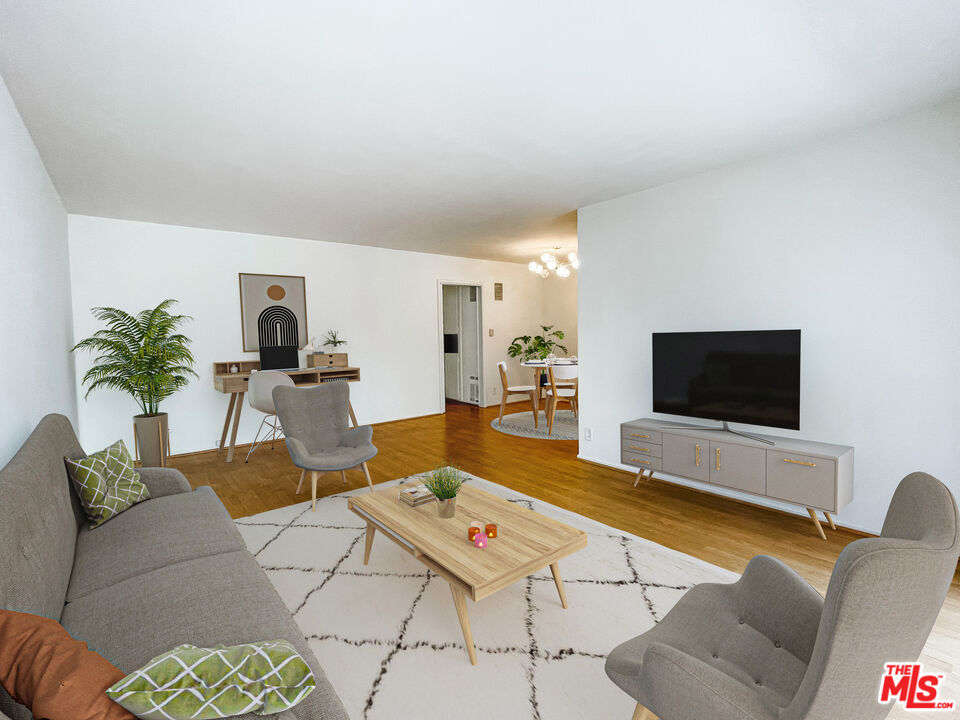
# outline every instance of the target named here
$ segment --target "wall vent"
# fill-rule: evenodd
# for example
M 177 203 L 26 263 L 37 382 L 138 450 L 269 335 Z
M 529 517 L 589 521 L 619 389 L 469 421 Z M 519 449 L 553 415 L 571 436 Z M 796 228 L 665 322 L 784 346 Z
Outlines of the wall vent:
M 494 283 L 494 301 L 503 301 L 503 284 L 499 282 Z
M 478 288 L 475 286 L 469 286 L 469 302 L 477 302 L 477 296 Z

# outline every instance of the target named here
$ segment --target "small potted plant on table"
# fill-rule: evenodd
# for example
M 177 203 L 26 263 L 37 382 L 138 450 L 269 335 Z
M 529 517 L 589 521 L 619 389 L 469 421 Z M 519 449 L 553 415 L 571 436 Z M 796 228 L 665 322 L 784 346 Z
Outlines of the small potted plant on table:
M 438 507 L 438 513 L 441 518 L 453 518 L 455 514 L 456 498 L 463 484 L 463 476 L 457 468 L 449 465 L 436 467 L 422 482 L 437 499 Z

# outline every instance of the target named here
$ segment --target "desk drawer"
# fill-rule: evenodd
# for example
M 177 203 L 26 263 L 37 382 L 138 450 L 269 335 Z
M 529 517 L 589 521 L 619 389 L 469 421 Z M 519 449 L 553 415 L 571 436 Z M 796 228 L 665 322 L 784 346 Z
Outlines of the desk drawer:
M 770 450 L 767 453 L 767 478 L 766 491 L 768 496 L 828 511 L 836 511 L 836 464 L 834 460 Z
M 658 431 L 654 431 L 642 428 L 623 426 L 621 428 L 621 436 L 624 441 L 640 441 L 644 443 L 650 443 L 659 445 L 662 444 L 662 433 Z
M 633 439 L 629 439 L 623 438 L 621 447 L 623 451 L 638 455 L 649 456 L 660 458 L 662 457 L 662 446 L 644 441 Z
M 623 464 L 629 465 L 639 469 L 654 470 L 661 471 L 661 460 L 660 458 L 643 455 L 623 450 L 621 454 L 621 460 Z

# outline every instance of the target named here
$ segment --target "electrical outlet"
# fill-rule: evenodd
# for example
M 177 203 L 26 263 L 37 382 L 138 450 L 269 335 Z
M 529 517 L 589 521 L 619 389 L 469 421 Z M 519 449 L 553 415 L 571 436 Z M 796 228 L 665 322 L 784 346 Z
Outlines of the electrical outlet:
M 585 428 L 584 431 L 584 437 L 585 441 L 592 441 L 592 428 Z

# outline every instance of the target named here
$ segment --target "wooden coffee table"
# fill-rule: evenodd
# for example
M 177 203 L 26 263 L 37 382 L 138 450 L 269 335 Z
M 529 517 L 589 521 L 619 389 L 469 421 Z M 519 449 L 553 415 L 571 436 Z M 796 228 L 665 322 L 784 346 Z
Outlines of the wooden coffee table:
M 368 563 L 374 538 L 378 531 L 401 547 L 449 583 L 471 663 L 476 665 L 476 655 L 465 598 L 478 601 L 550 565 L 562 606 L 568 607 L 557 561 L 587 546 L 586 533 L 466 484 L 458 495 L 455 518 L 441 519 L 433 502 L 414 508 L 398 500 L 398 494 L 402 488 L 419 484 L 414 482 L 403 486 L 398 485 L 350 498 L 347 506 L 367 522 L 364 557 L 364 564 Z M 486 548 L 480 550 L 467 540 L 467 529 L 474 520 L 498 525 L 498 536 L 490 540 Z

